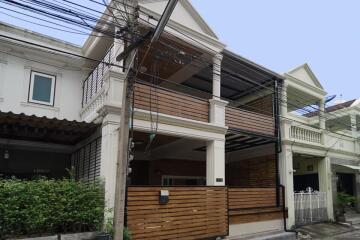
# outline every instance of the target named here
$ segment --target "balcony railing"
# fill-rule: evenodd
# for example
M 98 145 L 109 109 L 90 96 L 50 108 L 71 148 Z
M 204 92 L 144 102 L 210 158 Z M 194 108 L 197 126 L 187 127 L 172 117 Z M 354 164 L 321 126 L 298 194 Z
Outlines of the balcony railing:
M 321 144 L 321 132 L 320 130 L 309 127 L 303 126 L 291 126 L 290 131 L 290 135 L 293 139 L 311 143 Z
M 226 110 L 226 114 L 225 118 L 226 124 L 229 128 L 234 129 L 243 130 L 249 132 L 253 132 L 261 134 L 274 136 L 275 132 L 275 121 L 273 117 L 237 108 L 227 107 Z
M 192 96 L 153 85 L 146 83 L 136 83 L 134 90 L 135 91 L 134 98 L 135 96 L 134 106 L 135 108 L 145 110 L 156 113 L 160 113 L 189 119 L 204 122 L 209 122 L 209 104 L 208 100 L 202 99 Z
M 103 87 L 104 83 L 104 81 L 103 77 L 106 72 L 109 68 L 110 64 L 114 62 L 114 46 L 110 47 L 105 56 L 101 61 L 99 65 L 94 69 L 84 81 L 83 84 L 83 88 L 82 105 L 83 107 L 89 103 L 99 90 Z

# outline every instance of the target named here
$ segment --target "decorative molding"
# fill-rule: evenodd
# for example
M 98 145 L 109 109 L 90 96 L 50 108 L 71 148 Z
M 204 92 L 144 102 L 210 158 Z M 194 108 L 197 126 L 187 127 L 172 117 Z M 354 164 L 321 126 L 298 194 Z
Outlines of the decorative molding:
M 297 140 L 291 140 L 287 139 L 282 141 L 283 146 L 292 146 L 293 148 L 293 152 L 298 153 L 317 156 L 325 156 L 330 153 L 330 157 L 334 157 L 334 155 L 337 155 L 342 157 L 343 158 L 353 158 L 351 157 L 359 158 L 360 154 L 349 151 L 340 150 L 340 149 L 329 148 L 323 145 L 319 144 L 313 144 L 305 142 L 301 142 Z M 302 149 L 295 149 L 295 147 L 299 147 Z
M 34 67 L 30 65 L 24 65 L 24 69 L 27 70 L 35 71 L 38 72 L 51 75 L 56 76 L 58 78 L 62 78 L 63 76 L 63 74 L 61 72 L 57 71 L 56 72 L 47 70 L 48 69 Z M 58 68 L 54 66 L 53 68 Z
M 24 107 L 31 107 L 40 108 L 53 111 L 55 112 L 59 112 L 60 110 L 60 108 L 58 107 L 49 106 L 33 103 L 25 102 L 21 102 L 20 105 Z
M 105 89 L 105 87 L 104 87 L 98 91 L 92 98 L 80 111 L 80 116 L 82 120 L 86 120 L 90 118 L 88 117 L 95 114 L 96 115 L 99 110 L 103 105 L 105 101 L 106 94 Z
M 228 128 L 229 127 L 216 125 L 215 124 L 202 122 L 183 118 L 169 115 L 160 113 L 158 113 L 158 122 L 160 123 L 177 126 L 191 129 L 195 129 L 209 132 L 213 133 L 222 134 L 226 135 Z M 135 109 L 134 114 L 134 118 L 137 119 L 142 120 L 149 121 L 151 120 L 150 116 L 150 112 L 145 110 Z
M 108 103 L 106 103 L 98 109 L 97 112 L 100 116 L 104 116 L 110 114 L 120 115 L 121 113 L 121 107 L 119 105 Z
M 320 95 L 324 96 L 328 93 L 322 89 L 319 88 L 306 83 L 299 79 L 287 73 L 284 74 L 284 75 L 290 83 L 289 85 L 292 86 L 294 86 L 290 84 L 293 83 L 294 83 L 300 86 L 315 92 L 316 93 Z M 300 87 L 299 89 L 301 90 Z
M 8 61 L 2 58 L 0 58 L 0 64 L 2 64 L 7 65 L 8 63 Z
M 322 85 L 315 75 L 313 71 L 311 70 L 310 66 L 306 63 L 303 64 L 291 70 L 286 74 L 288 74 L 292 76 L 291 74 L 297 71 L 297 70 L 304 69 L 306 72 L 310 77 L 317 87 L 322 88 L 320 89 L 324 89 Z
M 209 99 L 210 106 L 211 105 L 216 105 L 221 107 L 225 107 L 227 106 L 229 102 L 224 100 L 213 98 L 214 99 Z
M 221 52 L 226 46 L 226 45 L 222 43 L 215 38 L 196 31 L 176 22 L 172 20 L 169 20 L 168 25 L 169 26 L 185 34 L 188 34 L 198 39 L 215 48 Z M 142 8 L 142 10 L 146 13 L 144 14 L 152 16 L 156 19 L 160 19 L 160 15 L 157 13 L 147 8 Z M 204 45 L 203 47 L 201 43 L 199 48 L 204 48 Z M 206 49 L 204 50 L 208 50 L 210 49 Z

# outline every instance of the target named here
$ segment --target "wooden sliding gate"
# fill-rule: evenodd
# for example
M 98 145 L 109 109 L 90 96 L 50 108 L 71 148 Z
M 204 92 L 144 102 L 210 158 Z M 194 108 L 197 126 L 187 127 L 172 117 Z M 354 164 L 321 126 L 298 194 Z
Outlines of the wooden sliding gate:
M 143 239 L 203 239 L 214 238 L 228 235 L 228 218 L 227 187 L 205 187 L 128 187 L 127 225 L 132 234 L 134 240 Z M 160 190 L 168 190 L 169 194 L 169 199 L 168 203 L 164 204 L 159 203 Z
M 229 220 L 230 224 L 238 224 L 252 222 L 264 221 L 276 219 L 281 219 L 283 216 L 283 210 L 281 206 L 277 206 L 276 195 L 276 187 L 268 188 L 243 188 L 235 187 L 237 188 L 230 187 L 228 190 L 229 214 Z M 282 200 L 279 201 L 282 203 Z

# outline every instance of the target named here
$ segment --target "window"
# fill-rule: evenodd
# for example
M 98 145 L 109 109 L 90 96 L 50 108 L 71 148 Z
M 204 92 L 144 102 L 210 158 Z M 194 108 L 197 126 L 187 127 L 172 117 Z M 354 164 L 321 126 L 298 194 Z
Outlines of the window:
M 31 73 L 29 92 L 29 102 L 53 106 L 54 102 L 55 86 L 56 77 L 55 76 L 42 73 L 33 71 Z

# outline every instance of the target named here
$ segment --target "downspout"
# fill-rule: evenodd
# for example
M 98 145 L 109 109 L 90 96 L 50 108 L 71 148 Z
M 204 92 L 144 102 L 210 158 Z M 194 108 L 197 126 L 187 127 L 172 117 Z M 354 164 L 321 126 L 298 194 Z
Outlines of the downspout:
M 279 164 L 279 154 L 281 151 L 281 141 L 280 126 L 279 105 L 278 84 L 278 79 L 274 79 L 274 87 L 273 108 L 273 113 L 275 124 L 274 134 L 276 138 L 275 143 L 275 168 L 276 174 L 275 178 L 276 184 L 276 206 L 280 208 L 280 185 Z
M 279 95 L 279 89 L 278 85 L 279 83 L 277 79 L 275 82 L 276 88 L 275 86 L 276 101 L 277 111 L 277 115 L 275 116 L 277 120 L 277 130 L 278 128 L 277 137 L 277 141 L 276 146 L 277 144 L 276 150 L 277 166 L 279 165 L 279 161 L 280 161 L 279 157 L 279 153 L 283 152 L 282 151 L 282 147 L 281 128 L 280 112 L 279 110 L 280 106 Z M 281 202 L 282 207 L 283 219 L 283 223 L 284 231 L 287 232 L 292 232 L 296 234 L 297 237 L 298 233 L 296 230 L 288 229 L 287 226 L 286 217 L 287 219 L 286 212 L 285 189 L 285 185 L 280 184 L 280 175 L 278 175 L 277 178 L 279 181 L 279 188 L 281 188 L 282 204 Z M 281 81 L 281 86 L 283 83 L 283 81 Z
M 282 194 L 283 198 L 282 196 L 282 205 L 283 219 L 283 223 L 284 231 L 287 232 L 291 232 L 296 234 L 297 237 L 298 233 L 296 230 L 290 229 L 287 228 L 286 218 L 286 214 L 285 199 L 285 186 L 281 185 L 280 186 Z

